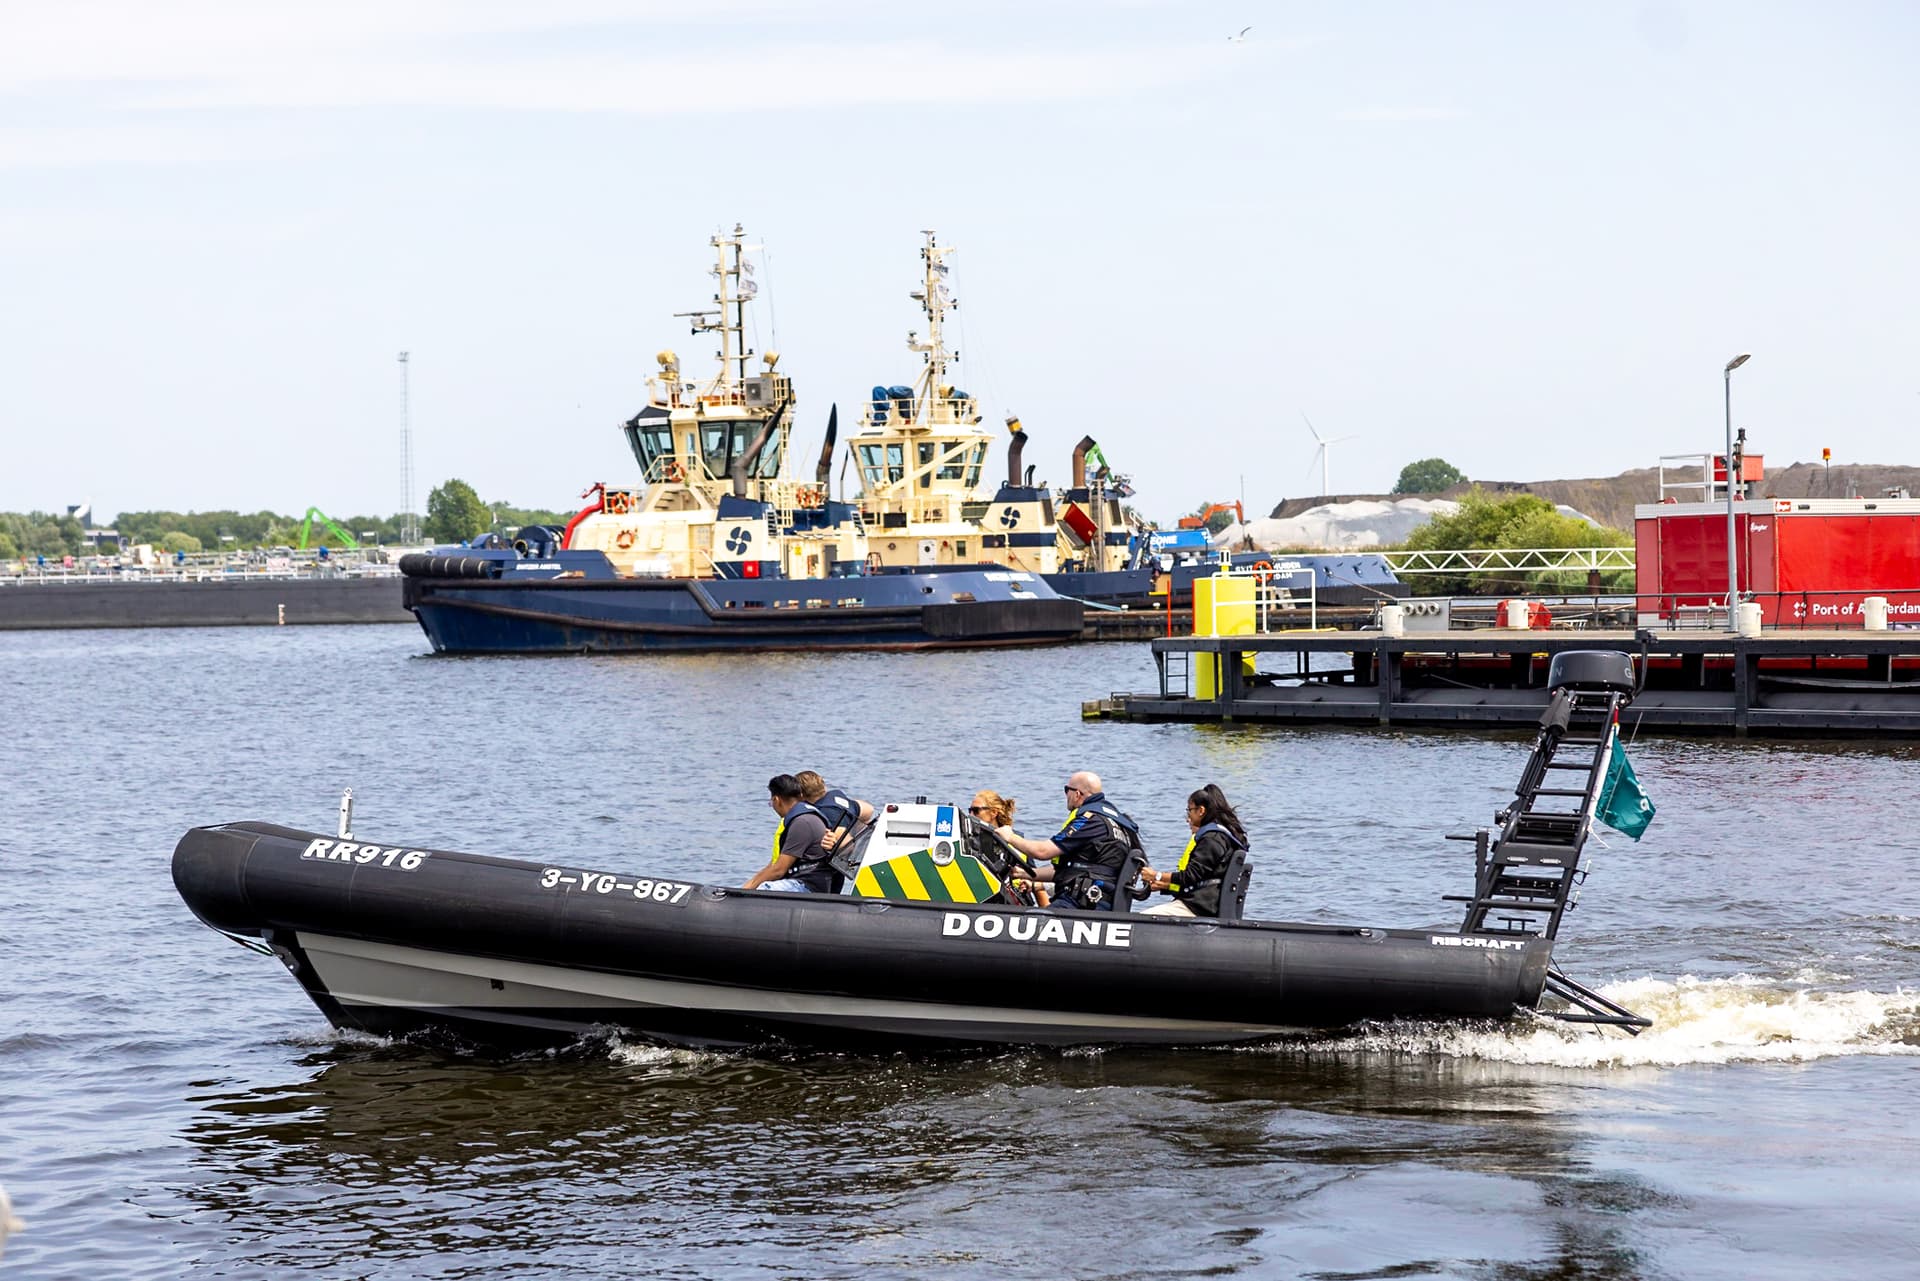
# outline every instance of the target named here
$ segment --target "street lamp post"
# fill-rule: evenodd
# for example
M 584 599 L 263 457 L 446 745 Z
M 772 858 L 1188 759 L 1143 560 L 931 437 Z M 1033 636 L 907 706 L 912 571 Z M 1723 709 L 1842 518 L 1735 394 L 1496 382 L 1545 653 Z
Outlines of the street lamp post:
M 1730 390 L 1732 372 L 1750 359 L 1750 353 L 1742 353 L 1731 359 L 1724 369 L 1726 439 L 1724 461 L 1727 512 L 1726 523 L 1728 566 L 1727 614 L 1729 631 L 1737 630 L 1736 612 L 1738 599 L 1734 497 L 1735 489 L 1735 469 Z

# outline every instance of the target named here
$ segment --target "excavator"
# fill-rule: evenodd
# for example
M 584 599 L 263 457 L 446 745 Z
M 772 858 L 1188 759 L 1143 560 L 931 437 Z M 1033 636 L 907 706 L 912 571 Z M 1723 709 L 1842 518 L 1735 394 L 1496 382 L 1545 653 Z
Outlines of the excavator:
M 1181 516 L 1178 521 L 1178 527 L 1182 529 L 1198 529 L 1205 528 L 1208 522 L 1214 515 L 1229 511 L 1234 513 L 1238 522 L 1244 527 L 1246 523 L 1242 504 L 1237 501 L 1225 503 L 1211 503 L 1195 515 Z
M 359 541 L 316 507 L 310 507 L 307 511 L 301 528 L 298 546 L 300 550 L 306 550 L 309 546 L 313 523 L 316 517 L 322 522 L 326 529 L 342 540 L 346 548 L 355 549 L 360 546 Z
M 1213 503 L 1206 506 L 1197 514 L 1179 517 L 1178 528 L 1187 530 L 1205 529 L 1209 520 L 1215 515 L 1224 512 L 1233 512 L 1241 530 L 1243 545 L 1248 552 L 1256 549 L 1247 524 L 1242 505 L 1239 501 Z

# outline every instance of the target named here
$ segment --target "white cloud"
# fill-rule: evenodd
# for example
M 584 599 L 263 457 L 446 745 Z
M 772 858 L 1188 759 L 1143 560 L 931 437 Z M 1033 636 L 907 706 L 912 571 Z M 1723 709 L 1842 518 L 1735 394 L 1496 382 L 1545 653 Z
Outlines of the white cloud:
M 191 124 L 147 119 L 129 123 L 38 127 L 0 126 L 0 168 L 74 168 L 105 164 L 124 165 L 174 165 L 218 158 L 229 150 L 232 141 L 230 131 L 201 122 Z
M 80 0 L 73 4 L 36 6 L 0 42 L 0 90 L 85 90 L 93 105 L 141 110 L 435 106 L 670 115 L 850 104 L 1049 101 L 1111 96 L 1197 78 L 1232 65 L 1232 51 L 1196 37 L 1184 46 L 1148 41 L 985 47 L 951 39 L 823 38 L 817 20 L 826 15 L 864 32 L 885 31 L 886 7 L 855 1 L 821 9 L 747 0 L 664 0 L 649 4 L 562 0 L 539 7 L 483 1 L 398 4 L 348 0 L 322 5 L 233 4 L 207 0 L 162 4 Z M 787 22 L 814 18 L 808 42 L 793 39 Z
M 1468 113 L 1459 109 L 1433 106 L 1407 107 L 1389 107 L 1377 106 L 1338 113 L 1334 118 L 1346 122 L 1416 122 L 1457 120 L 1466 118 Z
M 191 85 L 156 89 L 138 95 L 132 104 L 149 109 L 209 108 L 419 106 L 628 113 L 653 116 L 882 103 L 981 103 L 1059 100 L 1116 95 L 1190 78 L 1199 72 L 1198 60 L 1148 48 L 1001 52 L 953 49 L 929 44 L 898 43 L 866 46 L 787 45 L 677 58 L 590 55 L 489 60 L 363 59 L 347 67 L 338 63 L 243 69 Z

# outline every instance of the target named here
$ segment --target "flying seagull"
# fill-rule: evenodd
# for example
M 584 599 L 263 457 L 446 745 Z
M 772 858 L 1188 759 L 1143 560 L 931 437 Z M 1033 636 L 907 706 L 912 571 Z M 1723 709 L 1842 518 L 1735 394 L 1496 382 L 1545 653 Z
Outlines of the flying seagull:
M 1244 43 L 1248 34 L 1252 30 L 1252 26 L 1248 26 L 1242 28 L 1238 33 L 1228 37 L 1229 43 Z

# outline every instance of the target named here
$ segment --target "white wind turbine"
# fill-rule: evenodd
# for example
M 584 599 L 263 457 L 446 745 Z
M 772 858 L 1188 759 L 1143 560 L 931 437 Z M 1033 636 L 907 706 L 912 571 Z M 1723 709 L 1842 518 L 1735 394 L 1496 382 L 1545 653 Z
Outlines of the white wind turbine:
M 1352 435 L 1329 439 L 1320 434 L 1302 410 L 1302 416 L 1314 438 L 1318 442 L 1317 459 L 1322 475 L 1321 497 L 1330 495 L 1329 478 L 1329 462 L 1328 457 L 1331 445 L 1351 441 L 1359 438 Z

